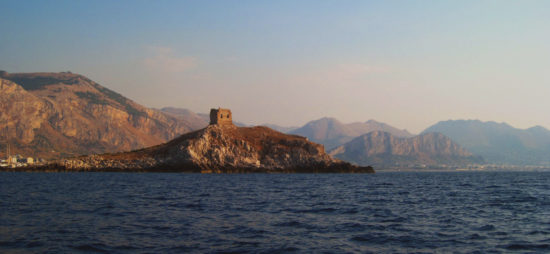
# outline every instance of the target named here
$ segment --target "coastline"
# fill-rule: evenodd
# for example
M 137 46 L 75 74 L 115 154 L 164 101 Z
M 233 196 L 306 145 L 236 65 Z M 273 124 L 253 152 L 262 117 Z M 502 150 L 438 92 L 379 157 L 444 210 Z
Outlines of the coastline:
M 127 173 L 180 173 L 203 174 L 372 174 L 377 172 L 371 167 L 366 167 L 338 168 L 307 168 L 285 169 L 266 169 L 262 168 L 248 169 L 244 168 L 240 169 L 208 169 L 172 168 L 168 167 L 162 168 L 137 169 L 105 168 L 68 168 L 60 166 L 45 165 L 47 166 L 10 168 L 0 168 L 0 172 L 30 172 L 28 173 L 38 172 L 58 173 L 65 172 L 83 173 L 90 172 L 104 172 Z

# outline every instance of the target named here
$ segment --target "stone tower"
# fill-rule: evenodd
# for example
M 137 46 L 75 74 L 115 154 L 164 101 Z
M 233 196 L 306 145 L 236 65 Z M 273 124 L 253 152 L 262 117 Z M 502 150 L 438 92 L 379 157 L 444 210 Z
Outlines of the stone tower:
M 232 125 L 232 115 L 230 110 L 228 109 L 224 109 L 220 108 L 216 109 L 212 108 L 210 112 L 210 123 L 211 125 L 215 124 L 222 125 Z

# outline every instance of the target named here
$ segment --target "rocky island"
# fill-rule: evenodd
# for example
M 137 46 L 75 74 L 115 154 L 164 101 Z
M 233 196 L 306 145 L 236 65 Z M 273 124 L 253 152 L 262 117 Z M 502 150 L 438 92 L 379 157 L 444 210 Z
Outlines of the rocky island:
M 308 141 L 306 137 L 284 134 L 263 126 L 249 127 L 238 127 L 233 124 L 231 110 L 218 108 L 210 111 L 210 124 L 205 128 L 185 134 L 164 144 L 129 152 L 84 156 L 61 160 L 53 164 L 47 165 L 46 168 L 71 171 L 158 171 L 219 173 L 364 173 L 374 173 L 372 166 L 360 167 L 333 158 L 325 152 L 324 146 Z

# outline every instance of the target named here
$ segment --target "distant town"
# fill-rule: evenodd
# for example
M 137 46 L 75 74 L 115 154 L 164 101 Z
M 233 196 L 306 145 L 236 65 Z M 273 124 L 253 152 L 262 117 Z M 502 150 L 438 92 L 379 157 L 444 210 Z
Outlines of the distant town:
M 15 168 L 20 167 L 24 167 L 40 163 L 40 164 L 44 162 L 44 160 L 40 158 L 26 157 L 19 155 L 13 155 L 15 156 L 10 156 L 6 158 L 0 159 L 0 167 Z
M 46 162 L 47 161 L 42 158 L 37 158 L 24 156 L 19 154 L 13 155 L 11 155 L 10 146 L 8 145 L 6 156 L 6 157 L 0 159 L 0 167 L 6 168 L 10 168 L 25 167 L 34 165 L 38 164 L 42 164 Z

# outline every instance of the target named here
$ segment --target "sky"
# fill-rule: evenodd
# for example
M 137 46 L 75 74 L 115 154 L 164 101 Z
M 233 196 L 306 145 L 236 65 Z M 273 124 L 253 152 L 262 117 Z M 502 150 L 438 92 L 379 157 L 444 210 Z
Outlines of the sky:
M 466 1 L 345 1 L 138 1 L 87 1 L 81 0 L 59 1 L 14 1 L 0 0 L 0 70 L 11 72 L 51 72 L 68 71 L 81 74 L 145 106 L 159 108 L 170 106 L 206 113 L 210 108 L 225 107 L 233 110 L 234 120 L 251 124 L 271 123 L 286 126 L 300 126 L 309 121 L 325 117 L 334 117 L 345 123 L 374 119 L 416 133 L 440 121 L 452 119 L 475 119 L 508 123 L 515 127 L 526 128 L 538 125 L 550 128 L 550 31 L 549 1 Z

